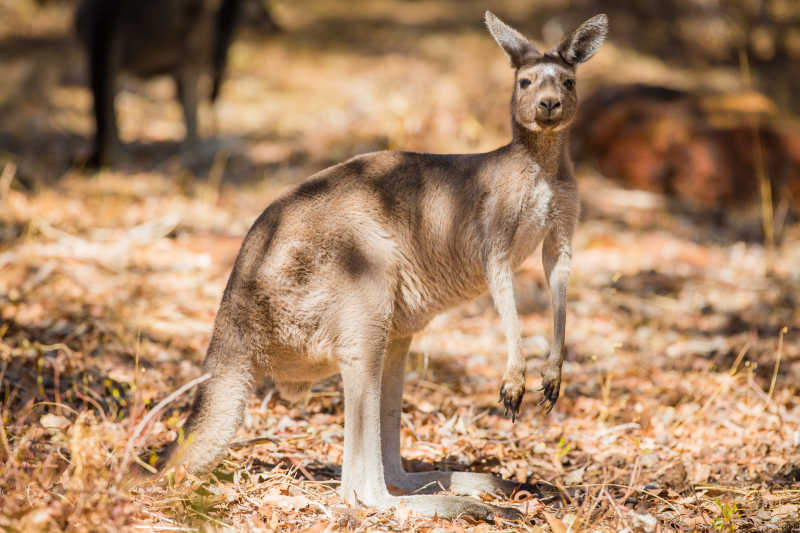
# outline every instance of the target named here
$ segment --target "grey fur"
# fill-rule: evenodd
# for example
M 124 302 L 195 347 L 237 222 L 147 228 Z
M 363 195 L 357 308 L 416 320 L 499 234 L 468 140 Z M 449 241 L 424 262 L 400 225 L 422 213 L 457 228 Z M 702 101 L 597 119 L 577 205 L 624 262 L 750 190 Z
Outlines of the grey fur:
M 466 498 L 435 495 L 392 496 L 386 483 L 408 490 L 443 486 L 455 493 L 507 492 L 516 485 L 485 474 L 441 472 L 405 473 L 400 460 L 400 409 L 406 356 L 411 339 L 438 313 L 489 290 L 504 324 L 509 349 L 500 397 L 515 418 L 525 391 L 525 366 L 512 284 L 512 272 L 543 242 L 542 261 L 552 295 L 555 337 L 542 376 L 544 399 L 552 407 L 558 397 L 564 351 L 566 290 L 571 254 L 571 239 L 578 219 L 579 199 L 567 148 L 568 127 L 578 107 L 576 93 L 565 82 L 574 78 L 574 67 L 555 52 L 526 59 L 516 70 L 512 107 L 513 141 L 487 154 L 443 155 L 406 152 L 379 152 L 362 155 L 324 170 L 272 203 L 256 220 L 245 239 L 224 293 L 203 369 L 214 376 L 200 387 L 186 430 L 190 443 L 173 453 L 173 462 L 183 462 L 192 472 L 213 468 L 239 425 L 252 382 L 258 375 L 270 374 L 282 393 L 294 398 L 307 398 L 311 383 L 337 373 L 342 374 L 345 406 L 345 440 L 341 488 L 346 501 L 385 509 L 401 504 L 423 514 L 451 517 L 466 513 L 485 520 L 497 512 L 512 516 L 514 511 L 494 508 Z M 524 38 L 487 12 L 487 22 L 499 41 Z

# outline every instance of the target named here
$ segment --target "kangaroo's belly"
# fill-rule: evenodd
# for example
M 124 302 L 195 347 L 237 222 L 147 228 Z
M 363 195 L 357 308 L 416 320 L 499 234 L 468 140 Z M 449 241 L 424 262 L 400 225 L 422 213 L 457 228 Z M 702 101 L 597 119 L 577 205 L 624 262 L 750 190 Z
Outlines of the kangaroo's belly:
M 466 261 L 450 263 L 450 268 L 431 268 L 431 262 L 426 269 L 413 267 L 409 265 L 399 268 L 393 322 L 393 334 L 397 336 L 411 335 L 423 329 L 435 317 L 446 310 L 472 299 L 485 292 L 487 287 L 484 275 L 479 264 L 465 260 Z

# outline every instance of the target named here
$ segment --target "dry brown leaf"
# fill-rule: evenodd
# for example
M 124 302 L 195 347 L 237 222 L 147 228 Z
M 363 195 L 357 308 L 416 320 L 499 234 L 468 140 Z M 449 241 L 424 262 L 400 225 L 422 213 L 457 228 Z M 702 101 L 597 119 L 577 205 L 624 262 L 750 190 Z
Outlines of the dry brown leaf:
M 772 511 L 775 516 L 786 517 L 800 517 L 800 504 L 784 504 L 779 506 Z
M 52 510 L 48 508 L 37 508 L 26 514 L 20 521 L 21 531 L 33 533 L 49 531 L 53 525 L 52 520 Z
M 395 517 L 399 520 L 401 524 L 405 525 L 412 514 L 411 510 L 407 508 L 401 500 L 401 504 L 396 507 L 394 511 Z
M 335 526 L 329 522 L 321 522 L 305 529 L 300 533 L 323 533 L 327 531 L 335 531 Z
M 261 506 L 274 506 L 286 511 L 292 511 L 304 508 L 310 504 L 310 500 L 306 496 L 302 495 L 291 496 L 279 494 L 266 494 L 260 497 Z
M 70 420 L 62 416 L 51 414 L 44 414 L 40 419 L 40 423 L 44 428 L 50 429 L 63 430 L 71 424 Z
M 564 522 L 554 515 L 546 511 L 542 511 L 542 512 L 552 531 L 552 533 L 567 533 L 567 527 Z
M 694 465 L 694 468 L 692 476 L 692 481 L 694 484 L 698 484 L 706 482 L 709 478 L 711 471 L 710 465 L 699 463 Z
M 583 482 L 584 474 L 586 470 L 586 466 L 584 466 L 567 473 L 564 477 L 564 483 L 569 486 L 579 484 Z
M 387 483 L 387 487 L 390 493 L 397 496 L 404 495 L 408 494 L 408 491 L 400 487 L 394 485 L 390 483 Z

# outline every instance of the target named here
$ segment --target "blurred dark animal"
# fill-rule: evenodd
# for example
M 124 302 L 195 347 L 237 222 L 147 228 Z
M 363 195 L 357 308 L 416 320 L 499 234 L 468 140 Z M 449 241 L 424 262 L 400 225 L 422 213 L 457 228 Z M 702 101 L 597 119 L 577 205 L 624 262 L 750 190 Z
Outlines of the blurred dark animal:
M 770 125 L 767 117 L 774 111 L 770 102 L 757 93 L 721 94 L 695 93 L 648 85 L 610 86 L 594 93 L 582 106 L 573 145 L 576 157 L 594 159 L 603 174 L 629 187 L 666 194 L 695 209 L 717 211 L 759 204 L 759 173 L 763 171 L 771 182 L 775 204 L 800 215 L 800 134 Z
M 276 21 L 269 4 L 266 0 L 244 0 L 241 17 L 242 23 L 267 34 L 272 33 L 278 33 L 282 31 L 280 24 Z
M 242 420 L 255 377 L 269 373 L 285 399 L 307 401 L 314 382 L 341 372 L 344 389 L 345 430 L 341 493 L 346 502 L 385 509 L 403 505 L 424 515 L 452 518 L 465 514 L 488 520 L 496 513 L 518 517 L 513 510 L 496 508 L 457 496 L 421 495 L 445 488 L 461 495 L 512 491 L 518 484 L 481 472 L 405 472 L 400 456 L 400 415 L 405 364 L 412 337 L 439 313 L 488 290 L 501 317 L 506 335 L 508 355 L 499 397 L 514 420 L 525 392 L 525 364 L 513 287 L 513 271 L 542 244 L 542 264 L 550 288 L 554 323 L 553 343 L 542 371 L 543 403 L 552 408 L 559 395 L 565 348 L 566 291 L 570 268 L 572 235 L 578 220 L 579 199 L 568 151 L 569 129 L 578 108 L 575 74 L 577 66 L 593 57 L 607 34 L 607 17 L 600 14 L 586 21 L 549 52 L 541 52 L 524 36 L 487 11 L 485 21 L 492 35 L 507 55 L 515 72 L 511 103 L 512 141 L 489 153 L 450 155 L 388 151 L 366 154 L 323 170 L 270 205 L 254 223 L 241 247 L 218 312 L 203 369 L 212 377 L 200 385 L 185 431 L 186 441 L 174 443 L 169 460 L 199 473 L 216 465 Z M 392 495 L 388 486 L 399 488 L 405 496 Z
M 88 166 L 98 166 L 110 163 L 119 140 L 114 103 L 117 77 L 122 71 L 143 77 L 167 74 L 174 77 L 185 120 L 187 142 L 192 143 L 197 137 L 198 79 L 202 72 L 210 68 L 212 77 L 211 102 L 215 101 L 219 94 L 227 59 L 242 0 L 83 0 L 77 10 L 75 20 L 77 33 L 87 53 L 91 88 L 93 96 L 96 133 L 92 152 L 87 162 Z

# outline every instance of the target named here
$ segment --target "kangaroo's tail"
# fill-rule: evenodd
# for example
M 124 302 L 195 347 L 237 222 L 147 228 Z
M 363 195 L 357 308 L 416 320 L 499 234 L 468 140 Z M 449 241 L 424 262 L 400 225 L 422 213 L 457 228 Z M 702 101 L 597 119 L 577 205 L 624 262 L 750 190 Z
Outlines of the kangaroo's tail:
M 218 318 L 203 368 L 211 377 L 199 385 L 190 416 L 177 440 L 171 444 L 161 466 L 184 464 L 189 471 L 199 473 L 213 469 L 225 453 L 244 417 L 245 408 L 251 392 L 254 375 L 251 362 L 239 339 L 228 330 L 226 320 Z M 219 314 L 225 314 L 222 308 Z

